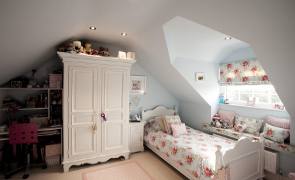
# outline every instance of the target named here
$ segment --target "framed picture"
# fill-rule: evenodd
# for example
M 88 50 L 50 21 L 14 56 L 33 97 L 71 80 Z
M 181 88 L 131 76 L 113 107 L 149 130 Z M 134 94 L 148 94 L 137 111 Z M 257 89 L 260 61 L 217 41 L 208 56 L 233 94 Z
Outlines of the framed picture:
M 195 75 L 195 80 L 198 81 L 204 81 L 205 79 L 205 74 L 202 72 L 196 72 Z
M 131 76 L 130 87 L 130 92 L 134 94 L 142 94 L 146 93 L 146 76 Z

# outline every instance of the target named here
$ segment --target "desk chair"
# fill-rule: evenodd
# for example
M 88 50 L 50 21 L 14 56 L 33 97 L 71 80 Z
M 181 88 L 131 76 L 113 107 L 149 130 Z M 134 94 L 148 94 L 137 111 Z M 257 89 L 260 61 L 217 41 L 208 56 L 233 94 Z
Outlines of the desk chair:
M 25 172 L 23 176 L 23 180 L 29 177 L 29 173 L 30 161 L 31 157 L 30 156 L 32 148 L 32 145 L 38 143 L 37 126 L 35 123 L 13 123 L 9 128 L 9 142 L 14 148 L 13 147 L 14 151 L 16 149 L 16 145 L 23 145 L 26 158 L 26 164 L 14 170 L 7 173 L 5 173 L 5 179 L 9 178 L 14 174 L 24 169 L 25 169 Z

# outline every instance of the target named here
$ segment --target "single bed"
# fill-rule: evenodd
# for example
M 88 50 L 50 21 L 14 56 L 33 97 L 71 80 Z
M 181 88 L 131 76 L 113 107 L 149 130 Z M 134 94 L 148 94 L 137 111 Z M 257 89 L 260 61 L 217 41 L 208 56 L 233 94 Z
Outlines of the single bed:
M 263 145 L 260 141 L 253 142 L 247 138 L 242 138 L 237 141 L 235 141 L 221 137 L 207 134 L 197 130 L 195 130 L 187 126 L 187 134 L 176 137 L 158 130 L 153 127 L 152 122 L 154 123 L 154 117 L 166 115 L 175 115 L 176 111 L 172 108 L 167 108 L 163 106 L 158 106 L 150 110 L 146 110 L 142 112 L 142 118 L 146 123 L 145 127 L 144 140 L 146 146 L 189 179 L 198 179 L 205 180 L 209 179 L 228 180 L 255 180 L 263 177 Z

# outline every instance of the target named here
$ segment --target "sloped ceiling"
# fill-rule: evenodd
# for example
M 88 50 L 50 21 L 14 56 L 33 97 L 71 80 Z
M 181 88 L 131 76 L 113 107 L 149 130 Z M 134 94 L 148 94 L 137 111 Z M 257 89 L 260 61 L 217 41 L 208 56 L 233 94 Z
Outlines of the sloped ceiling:
M 295 75 L 295 51 L 294 47 L 295 37 L 295 10 L 295 1 L 291 0 L 280 1 L 276 0 L 205 0 L 188 0 L 184 1 L 176 0 L 118 0 L 52 0 L 48 1 L 34 0 L 19 1 L 15 0 L 2 0 L 0 4 L 0 36 L 1 42 L 0 55 L 0 83 L 14 76 L 25 72 L 55 55 L 54 49 L 56 45 L 67 39 L 75 37 L 84 37 L 96 40 L 121 44 L 136 51 L 139 62 L 180 99 L 190 99 L 190 96 L 197 96 L 189 85 L 183 82 L 181 77 L 168 63 L 169 57 L 163 34 L 162 25 L 174 17 L 180 16 L 234 37 L 246 42 L 252 46 L 259 60 L 269 75 L 288 111 L 293 118 L 295 117 L 295 87 L 292 79 Z M 90 24 L 98 27 L 97 31 L 91 32 L 87 29 Z M 128 32 L 129 36 L 123 40 L 119 34 L 123 31 Z
M 165 35 L 170 56 L 172 61 L 178 58 L 199 61 L 218 63 L 233 52 L 245 48 L 250 47 L 250 45 L 233 37 L 229 40 L 225 40 L 225 38 L 230 36 L 227 35 L 212 29 L 197 23 L 178 16 L 172 19 L 163 25 Z

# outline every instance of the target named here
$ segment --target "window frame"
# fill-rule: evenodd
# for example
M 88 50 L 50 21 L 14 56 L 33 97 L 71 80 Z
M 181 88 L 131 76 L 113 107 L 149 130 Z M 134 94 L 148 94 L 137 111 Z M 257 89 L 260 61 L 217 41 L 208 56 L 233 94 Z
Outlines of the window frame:
M 228 99 L 228 104 L 230 105 L 234 105 L 248 107 L 263 109 L 268 109 L 281 111 L 285 111 L 285 107 L 278 94 L 277 94 L 275 89 L 272 84 L 251 85 L 247 84 L 248 85 L 241 85 L 220 85 L 220 94 L 222 94 L 224 95 L 224 99 Z M 249 91 L 251 92 L 249 93 L 244 93 L 245 94 L 251 97 L 253 97 L 259 95 L 264 95 L 265 93 L 255 91 L 255 89 L 251 88 L 250 87 L 256 86 L 270 86 L 265 89 L 265 92 L 267 92 L 267 103 L 263 103 L 259 98 L 256 98 L 256 100 L 255 105 L 252 105 L 248 104 L 248 101 L 241 100 L 241 94 L 243 94 L 243 92 L 240 88 L 237 88 L 230 91 L 234 91 L 238 90 L 237 94 L 238 100 L 230 100 L 229 94 L 227 93 L 230 93 L 228 89 L 230 87 L 240 87 L 242 86 L 246 86 L 250 88 L 247 90 L 247 88 L 242 89 L 244 90 Z M 275 96 L 278 98 L 279 102 L 280 103 L 273 103 L 272 100 L 273 96 Z M 275 104 L 278 104 L 284 107 L 283 109 L 275 108 Z M 234 96 L 236 95 L 232 95 L 230 96 Z

